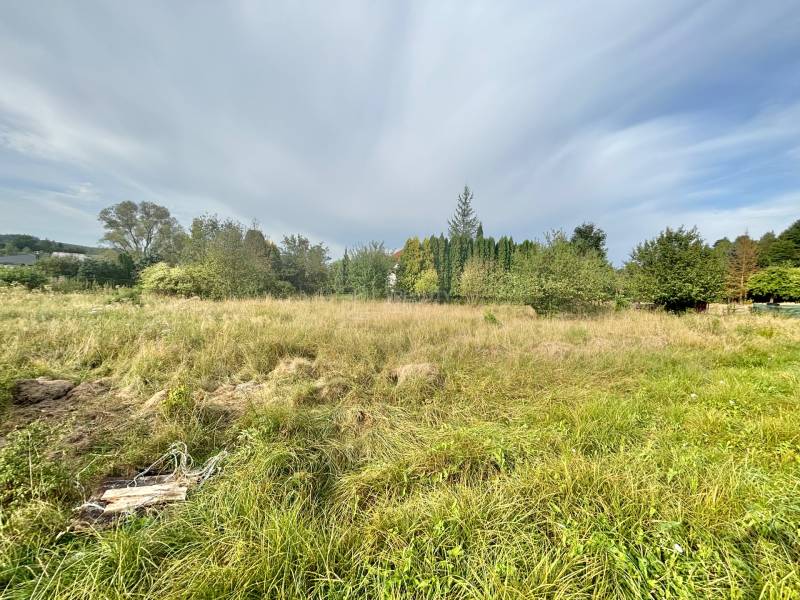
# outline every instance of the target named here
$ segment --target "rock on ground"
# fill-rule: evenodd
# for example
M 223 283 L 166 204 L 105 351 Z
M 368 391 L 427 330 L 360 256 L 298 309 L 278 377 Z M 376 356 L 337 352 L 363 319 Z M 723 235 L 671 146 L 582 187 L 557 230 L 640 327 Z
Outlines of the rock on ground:
M 40 403 L 46 401 L 58 400 L 67 396 L 76 386 L 73 382 L 65 380 L 50 380 L 46 378 L 22 380 L 16 382 L 12 389 L 12 403 L 16 405 L 23 406 Z
M 435 365 L 431 363 L 412 363 L 393 369 L 390 374 L 390 378 L 398 385 L 402 385 L 409 381 L 421 381 L 426 383 L 435 384 L 440 383 L 442 379 L 442 375 L 440 369 Z

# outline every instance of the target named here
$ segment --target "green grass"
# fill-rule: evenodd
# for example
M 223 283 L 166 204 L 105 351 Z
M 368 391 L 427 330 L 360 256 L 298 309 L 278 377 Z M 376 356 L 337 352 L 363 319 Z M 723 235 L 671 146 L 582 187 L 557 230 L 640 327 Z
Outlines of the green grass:
M 312 301 L 245 301 L 221 303 L 144 299 L 143 305 L 111 302 L 103 295 L 66 296 L 0 291 L 0 398 L 5 402 L 14 379 L 43 375 L 84 380 L 111 377 L 116 411 L 105 404 L 78 451 L 69 436 L 100 409 L 89 405 L 52 431 L 40 428 L 0 449 L 0 489 L 13 487 L 0 507 L 0 589 L 4 598 L 142 599 L 147 598 L 799 598 L 800 582 L 800 321 L 770 316 L 711 316 L 621 312 L 588 319 L 540 319 L 523 307 L 479 307 Z M 184 441 L 198 461 L 224 448 L 231 452 L 221 475 L 190 495 L 188 502 L 96 532 L 66 532 L 70 511 L 102 475 L 134 473 L 154 460 L 174 441 Z M 224 418 L 203 407 L 203 391 L 249 380 L 272 383 L 258 400 Z M 442 368 L 443 383 L 410 382 L 397 387 L 388 375 L 392 367 L 428 361 Z M 274 379 L 269 374 L 282 359 L 300 356 L 314 360 L 314 374 Z M 156 390 L 172 389 L 160 411 L 141 413 L 138 409 Z M 342 390 L 332 398 L 316 394 L 315 379 L 337 380 Z M 3 416 L 6 431 L 19 416 L 9 406 Z

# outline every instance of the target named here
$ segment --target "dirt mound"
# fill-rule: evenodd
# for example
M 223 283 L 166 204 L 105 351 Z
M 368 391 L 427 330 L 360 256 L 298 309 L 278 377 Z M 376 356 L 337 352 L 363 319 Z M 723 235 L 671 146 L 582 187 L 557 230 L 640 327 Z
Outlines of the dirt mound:
M 399 386 L 411 381 L 423 382 L 430 384 L 440 384 L 443 378 L 441 371 L 437 366 L 431 363 L 412 363 L 395 368 L 390 373 L 390 379 Z
M 265 389 L 265 385 L 251 381 L 236 385 L 222 385 L 214 391 L 204 395 L 199 404 L 201 409 L 223 421 L 229 422 L 241 417 L 259 394 Z
M 32 390 L 44 397 L 46 392 L 46 397 L 31 404 L 11 403 L 7 416 L 0 425 L 0 445 L 3 441 L 3 435 L 16 428 L 24 427 L 33 422 L 40 420 L 65 427 L 64 439 L 76 453 L 91 445 L 92 440 L 102 437 L 103 431 L 117 427 L 124 427 L 126 422 L 125 417 L 132 412 L 132 399 L 119 390 L 112 393 L 110 380 L 102 379 L 97 381 L 85 382 L 76 386 L 71 382 L 40 380 L 32 380 L 45 386 L 29 386 L 30 380 L 20 381 L 15 387 L 23 389 L 25 393 Z
M 105 394 L 110 390 L 111 384 L 110 380 L 106 379 L 101 379 L 95 381 L 83 382 L 72 389 L 65 398 L 65 402 L 90 402 Z
M 151 417 L 157 414 L 168 395 L 168 390 L 161 390 L 152 395 L 149 399 L 142 404 L 137 412 L 137 416 L 146 418 Z
M 315 388 L 317 399 L 322 402 L 330 402 L 339 400 L 345 396 L 350 389 L 351 385 L 349 381 L 342 377 L 323 377 L 315 382 Z
M 313 377 L 315 369 L 313 364 L 309 359 L 302 357 L 285 358 L 279 363 L 271 373 L 271 377 L 288 378 L 309 378 Z
M 75 386 L 73 382 L 65 380 L 50 380 L 46 378 L 20 380 L 15 383 L 12 389 L 12 404 L 19 406 L 27 406 L 47 401 L 53 401 L 61 399 L 65 397 L 72 391 Z

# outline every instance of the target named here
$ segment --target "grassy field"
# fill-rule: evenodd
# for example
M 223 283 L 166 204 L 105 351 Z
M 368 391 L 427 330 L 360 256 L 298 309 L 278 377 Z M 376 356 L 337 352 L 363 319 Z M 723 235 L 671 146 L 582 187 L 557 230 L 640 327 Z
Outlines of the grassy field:
M 742 315 L 723 317 L 620 312 L 589 319 L 539 319 L 526 307 L 478 307 L 324 301 L 242 301 L 221 303 L 146 299 L 143 306 L 109 302 L 105 295 L 51 295 L 0 291 L 0 395 L 4 446 L 0 451 L 0 595 L 4 598 L 664 598 L 800 598 L 800 320 Z M 104 475 L 134 475 L 180 439 L 198 462 L 224 448 L 231 452 L 220 474 L 191 495 L 188 502 L 130 519 L 108 530 L 79 532 L 68 529 L 72 510 Z M 35 375 L 86 381 L 109 378 L 111 391 L 76 405 L 40 414 L 8 405 L 12 382 Z M 248 381 L 267 383 L 254 396 L 209 408 L 216 388 Z M 432 363 L 443 377 L 395 383 L 390 370 L 411 363 Z M 282 360 L 308 358 L 313 367 L 293 373 L 272 373 Z M 162 388 L 181 400 L 151 411 L 141 407 Z

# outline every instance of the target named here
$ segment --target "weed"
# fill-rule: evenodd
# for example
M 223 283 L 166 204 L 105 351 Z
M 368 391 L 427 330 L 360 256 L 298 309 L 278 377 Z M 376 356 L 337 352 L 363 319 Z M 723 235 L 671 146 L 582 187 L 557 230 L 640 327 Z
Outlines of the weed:
M 190 388 L 184 384 L 180 384 L 168 390 L 166 397 L 161 407 L 162 413 L 165 418 L 183 421 L 190 419 L 195 416 L 196 403 Z
M 494 325 L 500 325 L 500 322 L 494 313 L 490 309 L 486 309 L 483 316 L 484 320 L 487 324 Z

